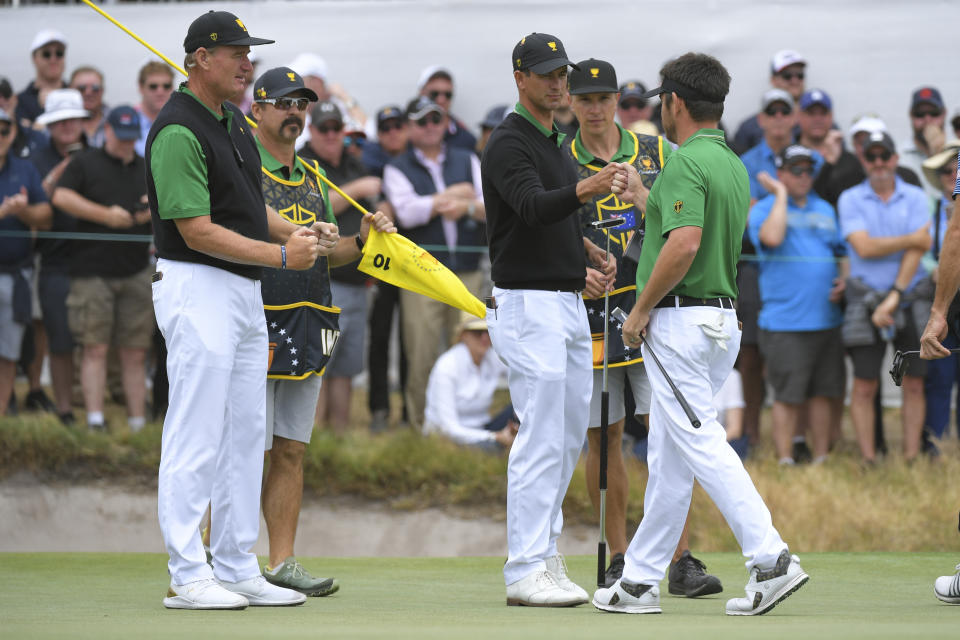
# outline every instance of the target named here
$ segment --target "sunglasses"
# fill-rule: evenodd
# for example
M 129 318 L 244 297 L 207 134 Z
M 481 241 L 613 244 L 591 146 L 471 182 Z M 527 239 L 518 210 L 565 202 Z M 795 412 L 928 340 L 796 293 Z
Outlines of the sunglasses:
M 795 78 L 803 81 L 805 77 L 805 73 L 801 71 L 797 72 L 793 71 L 786 71 L 778 74 L 782 79 L 789 81 Z
M 305 98 L 287 98 L 270 98 L 255 100 L 259 103 L 272 104 L 275 108 L 286 111 L 295 105 L 298 111 L 305 111 L 309 103 L 309 99 Z M 168 89 L 171 85 L 167 85 Z
M 624 110 L 635 109 L 641 109 L 646 106 L 645 102 L 637 100 L 627 100 L 620 102 L 619 107 Z
M 814 172 L 814 168 L 811 166 L 802 166 L 795 165 L 787 167 L 787 171 L 794 176 L 801 176 L 805 175 L 812 176 Z
M 387 133 L 394 129 L 398 131 L 404 128 L 404 124 L 398 120 L 384 122 L 377 126 L 380 133 Z
M 48 59 L 55 57 L 59 59 L 63 58 L 65 54 L 65 49 L 56 49 L 54 50 L 43 50 L 39 53 L 43 58 Z
M 427 95 L 431 100 L 436 101 L 440 96 L 444 96 L 448 100 L 452 100 L 453 96 L 454 95 L 452 91 L 429 91 Z
M 785 105 L 779 106 L 775 105 L 771 105 L 766 108 L 763 112 L 768 116 L 773 117 L 778 115 L 785 116 L 792 114 L 793 110 Z
M 365 145 L 365 138 L 361 136 L 357 135 L 358 136 L 345 136 L 344 141 L 344 147 L 347 148 L 354 146 L 361 148 Z
M 6 126 L 0 127 L 0 137 L 5 137 L 9 135 L 12 131 L 12 126 L 8 125 Z
M 326 124 L 316 125 L 315 127 L 319 133 L 323 134 L 334 133 L 339 133 L 343 131 L 343 123 L 338 123 L 336 124 Z
M 911 112 L 911 116 L 916 119 L 921 119 L 929 117 L 931 118 L 935 118 L 940 116 L 942 112 L 939 110 L 932 109 L 934 110 L 923 109 L 925 110 L 918 110 Z
M 440 124 L 444 118 L 438 113 L 432 112 L 417 120 L 416 119 L 416 124 L 420 127 L 426 127 L 428 123 L 433 124 Z
M 890 160 L 892 156 L 891 152 L 887 150 L 884 150 L 877 153 L 870 152 L 866 152 L 864 155 L 865 160 L 869 163 L 875 162 L 879 160 L 886 162 Z
M 172 90 L 172 83 L 151 83 L 147 85 L 147 89 L 151 91 L 155 91 L 160 88 L 166 91 Z
M 98 93 L 102 91 L 102 84 L 82 84 L 75 87 L 75 88 L 82 93 L 88 92 L 88 90 L 94 93 Z

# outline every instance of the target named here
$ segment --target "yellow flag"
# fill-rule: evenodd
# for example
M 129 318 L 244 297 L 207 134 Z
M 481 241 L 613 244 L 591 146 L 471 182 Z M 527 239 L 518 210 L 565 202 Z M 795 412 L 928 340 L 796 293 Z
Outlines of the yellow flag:
M 363 256 L 357 269 L 388 283 L 426 296 L 482 318 L 486 316 L 485 305 L 469 291 L 460 279 L 428 252 L 398 233 L 381 233 L 371 228 L 363 250 Z

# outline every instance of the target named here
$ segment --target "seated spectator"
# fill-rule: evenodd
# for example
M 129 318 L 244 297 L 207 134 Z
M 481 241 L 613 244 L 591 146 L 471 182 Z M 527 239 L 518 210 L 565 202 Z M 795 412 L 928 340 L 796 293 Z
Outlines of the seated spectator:
M 758 318 L 760 351 L 766 363 L 766 376 L 774 391 L 773 418 L 773 438 L 780 464 L 794 464 L 793 442 L 798 430 L 804 405 L 808 406 L 814 463 L 825 461 L 828 453 L 833 398 L 843 398 L 845 387 L 840 304 L 845 281 L 833 260 L 843 250 L 834 208 L 813 193 L 814 151 L 800 145 L 791 145 L 777 157 L 777 179 L 762 171 L 757 178 L 771 194 L 754 205 L 750 211 L 748 230 L 759 257 L 759 287 L 762 306 Z
M 922 256 L 931 246 L 929 205 L 923 190 L 903 182 L 895 173 L 899 159 L 894 143 L 887 133 L 873 131 L 864 143 L 863 154 L 868 177 L 866 181 L 842 193 L 838 205 L 841 229 L 848 246 L 850 278 L 845 291 L 844 342 L 852 359 L 854 376 L 850 412 L 864 462 L 871 465 L 876 461 L 874 399 L 878 389 L 878 375 L 888 340 L 900 351 L 919 349 L 919 339 L 932 299 L 932 285 L 920 263 Z M 908 461 L 919 453 L 925 408 L 923 382 L 927 365 L 925 360 L 913 361 L 903 380 L 903 454 Z
M 650 99 L 643 97 L 647 90 L 641 81 L 628 81 L 619 87 L 620 95 L 617 107 L 617 117 L 621 125 L 626 129 L 631 129 L 637 123 L 650 122 L 653 112 L 653 108 Z
M 805 88 L 805 76 L 807 61 L 800 53 L 792 50 L 782 50 L 773 55 L 771 63 L 770 85 L 774 88 L 787 92 L 794 102 L 798 101 L 804 92 Z M 764 136 L 763 129 L 759 122 L 758 114 L 748 118 L 742 122 L 730 144 L 731 149 L 740 155 L 756 146 Z M 795 130 L 794 137 L 800 132 Z
M 957 179 L 958 155 L 960 140 L 955 139 L 947 142 L 943 150 L 924 161 L 922 166 L 927 182 L 939 182 L 941 189 L 941 195 L 934 212 L 934 221 L 931 228 L 932 242 L 932 264 L 929 269 L 935 274 L 947 225 L 955 210 L 953 195 Z M 952 354 L 945 358 L 928 361 L 925 385 L 926 415 L 924 430 L 939 440 L 950 433 L 951 398 L 954 388 L 960 385 L 960 355 Z M 960 341 L 953 332 L 949 332 L 942 342 L 946 348 L 960 348 Z
M 333 102 L 339 109 L 345 120 L 349 119 L 362 129 L 367 123 L 367 115 L 354 98 L 341 85 L 328 81 L 328 68 L 325 60 L 316 54 L 308 53 L 301 53 L 288 66 L 303 78 L 305 86 L 316 94 L 320 102 Z M 295 147 L 299 150 L 304 146 L 309 138 L 309 132 L 311 120 L 308 112 L 305 130 L 297 140 Z
M 135 107 L 140 116 L 141 136 L 137 141 L 135 149 L 138 155 L 143 156 L 147 137 L 151 126 L 172 93 L 174 88 L 174 77 L 173 70 L 166 64 L 157 60 L 151 60 L 141 67 L 138 76 L 138 89 L 142 100 Z
M 0 77 L 0 109 L 2 109 L 13 118 L 13 141 L 11 149 L 15 156 L 22 158 L 29 158 L 34 149 L 45 144 L 47 140 L 43 133 L 32 128 L 21 126 L 12 115 L 16 113 L 18 105 L 18 96 L 13 92 L 12 85 L 6 77 Z
M 737 453 L 741 460 L 745 460 L 749 452 L 749 441 L 743 432 L 744 403 L 741 374 L 734 368 L 713 399 L 712 404 L 718 413 L 718 420 L 726 432 L 726 440 Z
M 377 135 L 377 141 L 368 141 L 364 146 L 362 160 L 368 171 L 372 175 L 382 179 L 384 167 L 390 159 L 398 155 L 407 149 L 409 133 L 407 121 L 403 111 L 397 105 L 389 105 L 378 110 L 376 117 Z
M 89 114 L 84 120 L 83 126 L 89 146 L 102 147 L 104 142 L 104 129 L 106 113 L 110 110 L 103 101 L 105 88 L 103 75 L 99 70 L 91 66 L 82 66 L 72 72 L 69 86 L 80 92 L 83 98 L 83 107 Z
M 430 373 L 426 396 L 424 434 L 439 433 L 459 444 L 474 446 L 493 451 L 509 450 L 519 428 L 519 423 L 510 404 L 491 418 L 489 413 L 495 391 L 502 375 L 506 374 L 506 368 L 492 348 L 485 320 L 466 315 L 460 325 L 458 342 L 438 358 Z
M 447 115 L 447 123 L 443 141 L 449 146 L 467 149 L 472 151 L 476 148 L 477 140 L 464 124 L 451 113 L 451 109 L 454 93 L 453 76 L 449 70 L 439 65 L 431 65 L 422 71 L 418 81 L 417 89 L 419 95 L 428 97 L 432 101 L 439 105 Z
M 902 145 L 901 163 L 916 173 L 923 175 L 922 162 L 942 150 L 946 137 L 945 127 L 946 115 L 946 108 L 939 90 L 934 87 L 924 86 L 912 93 L 909 113 L 912 136 L 908 142 Z M 921 179 L 921 185 L 931 200 L 938 200 L 941 195 L 939 181 L 931 183 Z
M 478 155 L 482 154 L 490 135 L 493 131 L 503 120 L 510 111 L 509 105 L 497 105 L 488 110 L 482 122 L 480 123 L 481 135 L 477 142 L 476 151 Z
M 6 414 L 12 393 L 17 360 L 20 356 L 22 339 L 27 325 L 31 319 L 31 297 L 29 281 L 33 271 L 32 241 L 28 235 L 16 236 L 0 235 L 0 416 Z M 52 211 L 46 195 L 43 190 L 39 173 L 29 161 L 18 157 L 11 152 L 14 135 L 14 117 L 0 108 L 0 231 L 26 232 L 32 229 L 44 229 L 49 227 Z
M 43 110 L 39 93 L 66 87 L 66 83 L 63 79 L 67 41 L 62 33 L 53 29 L 44 29 L 36 34 L 31 45 L 31 57 L 35 72 L 35 76 L 25 89 L 18 94 L 15 117 L 18 124 L 29 129 Z
M 128 416 L 128 426 L 135 432 L 145 425 L 145 357 L 152 340 L 154 323 L 151 295 L 148 243 L 85 239 L 74 243 L 70 263 L 71 283 L 67 302 L 69 323 L 74 340 L 83 347 L 81 378 L 88 429 L 105 430 L 103 408 L 106 383 L 108 347 L 117 347 Z M 150 234 L 150 213 L 147 205 L 144 161 L 133 150 L 140 131 L 139 116 L 132 107 L 120 106 L 111 110 L 106 120 L 104 148 L 90 148 L 78 154 L 67 166 L 53 196 L 53 204 L 77 218 L 77 231 L 94 234 L 112 233 Z

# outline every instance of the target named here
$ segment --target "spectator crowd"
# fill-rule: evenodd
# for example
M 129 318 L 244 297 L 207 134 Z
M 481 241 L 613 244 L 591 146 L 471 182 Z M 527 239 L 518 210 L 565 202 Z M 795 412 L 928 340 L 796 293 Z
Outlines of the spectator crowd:
M 829 88 L 815 86 L 804 54 L 784 49 L 770 59 L 770 88 L 757 98 L 758 112 L 727 131 L 729 146 L 740 155 L 750 177 L 751 206 L 737 278 L 743 337 L 736 377 L 720 408 L 734 412 L 739 454 L 760 440 L 760 410 L 772 390 L 772 442 L 780 463 L 824 462 L 838 441 L 851 364 L 850 414 L 863 464 L 874 464 L 887 448 L 878 395 L 886 349 L 915 350 L 932 300 L 942 239 L 952 212 L 960 137 L 960 113 L 948 120 L 948 106 L 937 87 L 924 85 L 902 97 L 912 136 L 894 142 L 884 121 L 865 104 L 852 123 L 836 122 Z M 145 63 L 135 79 L 108 78 L 88 61 L 70 60 L 67 36 L 47 29 L 35 36 L 28 54 L 36 74 L 20 92 L 0 75 L 0 415 L 26 410 L 54 412 L 67 425 L 75 424 L 74 397 L 82 397 L 86 427 L 105 431 L 104 402 L 110 396 L 125 405 L 129 429 L 136 431 L 166 408 L 164 354 L 150 302 L 151 228 L 143 155 L 149 128 L 176 87 L 175 71 L 159 60 Z M 490 278 L 480 158 L 489 135 L 514 107 L 492 99 L 483 122 L 469 123 L 455 117 L 457 80 L 443 64 L 426 66 L 408 94 L 387 105 L 359 105 L 346 88 L 333 82 L 324 59 L 305 51 L 288 65 L 320 99 L 310 107 L 296 148 L 363 207 L 391 215 L 401 233 L 429 251 L 480 298 L 489 292 Z M 518 425 L 508 406 L 494 421 L 487 413 L 502 365 L 492 353 L 484 322 L 465 322 L 456 309 L 365 276 L 353 263 L 331 269 L 333 303 L 341 309 L 339 343 L 325 371 L 315 421 L 341 433 L 351 424 L 351 385 L 360 373 L 367 373 L 370 432 L 387 430 L 393 413 L 409 426 L 495 451 L 510 447 Z M 933 362 L 913 361 L 903 379 L 903 456 L 938 455 L 937 440 L 950 434 L 952 388 L 960 379 L 957 356 Z M 645 98 L 644 82 L 631 80 L 620 85 L 615 118 L 624 129 L 646 136 L 662 135 L 658 100 Z M 330 204 L 343 236 L 357 234 L 362 216 L 345 198 L 331 192 Z M 141 98 L 137 105 L 105 103 L 106 87 L 136 81 Z M 576 107 L 557 111 L 557 128 L 573 137 L 579 130 Z M 245 90 L 231 100 L 250 115 L 256 69 Z M 627 433 L 643 438 L 642 424 L 629 425 L 637 402 L 627 390 Z M 390 408 L 391 371 L 398 370 L 402 407 Z M 29 384 L 26 396 L 18 399 L 12 388 L 19 367 Z M 45 367 L 49 374 L 51 398 L 40 384 Z M 945 345 L 960 346 L 955 335 Z

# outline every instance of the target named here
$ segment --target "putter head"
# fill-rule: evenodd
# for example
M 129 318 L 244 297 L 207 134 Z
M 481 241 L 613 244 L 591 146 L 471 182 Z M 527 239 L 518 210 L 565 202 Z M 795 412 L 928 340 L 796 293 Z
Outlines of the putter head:
M 625 223 L 626 219 L 623 217 L 612 217 L 593 221 L 589 224 L 595 229 L 604 229 L 617 227 Z
M 907 361 L 904 355 L 901 351 L 897 350 L 894 355 L 891 368 L 889 372 L 896 386 L 901 386 L 903 377 L 906 372 L 908 365 Z
M 622 323 L 627 320 L 627 315 L 619 306 L 610 311 L 611 315 L 617 320 Z

